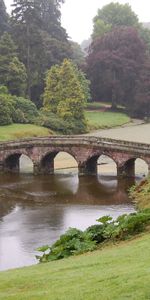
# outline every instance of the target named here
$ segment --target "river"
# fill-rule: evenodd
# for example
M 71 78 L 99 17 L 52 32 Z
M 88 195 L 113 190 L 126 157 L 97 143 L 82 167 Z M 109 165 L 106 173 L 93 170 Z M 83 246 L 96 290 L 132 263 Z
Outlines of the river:
M 43 244 L 51 244 L 63 233 L 70 227 L 75 227 L 84 229 L 91 225 L 96 223 L 96 219 L 104 215 L 111 215 L 114 219 L 121 214 L 134 211 L 134 207 L 127 195 L 127 190 L 134 182 L 130 180 L 126 180 L 118 181 L 116 177 L 116 171 L 112 161 L 107 159 L 103 158 L 100 164 L 98 176 L 89 176 L 78 178 L 78 175 L 75 163 L 68 155 L 63 153 L 58 156 L 58 160 L 55 165 L 56 171 L 55 175 L 45 176 L 33 176 L 30 169 L 32 164 L 26 157 L 22 157 L 21 162 L 21 171 L 20 175 L 4 174 L 0 176 L 0 270 L 5 270 L 29 265 L 36 264 L 35 254 L 37 254 L 36 249 Z M 139 170 L 138 178 L 141 179 L 145 172 L 140 162 L 138 166 Z

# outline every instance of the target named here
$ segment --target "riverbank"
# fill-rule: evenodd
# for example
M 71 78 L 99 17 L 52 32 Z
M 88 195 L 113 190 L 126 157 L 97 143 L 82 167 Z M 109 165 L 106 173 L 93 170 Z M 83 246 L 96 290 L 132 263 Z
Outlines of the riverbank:
M 122 242 L 118 245 L 114 245 L 108 246 L 101 250 L 95 252 L 58 261 L 26 268 L 0 273 L 0 300 L 23 300 L 27 299 L 34 300 L 59 300 L 92 300 L 107 299 L 113 300 L 128 299 L 145 300 L 150 298 L 150 287 L 149 283 L 150 279 L 149 265 L 150 257 L 150 234 L 146 233 L 139 236 L 133 240 Z
M 141 209 L 150 208 L 150 178 L 144 180 L 138 185 L 137 185 L 131 189 L 130 196 L 135 202 L 138 208 Z

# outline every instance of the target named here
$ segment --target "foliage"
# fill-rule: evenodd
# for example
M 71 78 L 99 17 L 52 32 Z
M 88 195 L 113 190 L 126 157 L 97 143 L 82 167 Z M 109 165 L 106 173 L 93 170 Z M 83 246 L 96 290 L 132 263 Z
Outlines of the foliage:
M 11 31 L 14 39 L 18 47 L 19 53 L 19 57 L 26 67 L 27 71 L 27 96 L 40 106 L 41 102 L 39 95 L 43 92 L 45 72 L 54 64 L 59 63 L 66 57 L 70 57 L 71 53 L 70 45 L 68 41 L 66 31 L 62 27 L 60 21 L 61 14 L 60 13 L 60 6 L 63 1 L 61 0 L 54 1 L 52 0 L 39 0 L 35 1 L 19 0 L 14 0 L 12 13 L 11 20 Z
M 83 66 L 85 63 L 85 55 L 81 48 L 81 46 L 77 43 L 73 41 L 70 41 L 72 53 L 71 56 L 72 61 L 77 65 L 79 66 Z
M 20 62 L 17 56 L 16 49 L 16 47 L 11 37 L 8 33 L 4 33 L 0 40 L 0 84 L 3 85 L 7 86 L 8 89 L 10 93 L 18 95 L 24 95 L 24 94 L 26 90 L 26 85 L 27 77 L 26 70 L 24 64 Z
M 0 0 L 0 36 L 3 35 L 3 34 L 6 30 L 7 32 L 9 28 L 8 21 L 8 15 L 6 11 L 6 7 L 4 1 L 2 0 Z
M 7 125 L 13 123 L 33 123 L 36 117 L 37 118 L 38 116 L 38 111 L 34 103 L 31 101 L 22 97 L 12 96 L 12 95 L 8 93 L 7 87 L 1 85 L 0 90 L 0 108 L 1 106 L 0 112 L 1 116 L 0 121 L 0 125 Z
M 85 128 L 82 122 L 78 121 L 76 122 L 73 120 L 66 121 L 54 113 L 45 110 L 41 110 L 39 114 L 38 118 L 35 119 L 35 124 L 46 127 L 52 130 L 61 134 L 74 134 L 83 133 L 85 132 Z
M 86 124 L 84 114 L 84 109 L 86 104 L 87 98 L 89 95 L 89 84 L 85 77 L 84 73 L 79 70 L 70 60 L 65 59 L 61 66 L 55 65 L 48 71 L 46 79 L 46 85 L 44 95 L 44 109 L 48 110 L 69 123 L 78 124 L 76 123 L 80 122 L 80 128 L 81 126 L 85 132 Z
M 40 261 L 41 262 L 46 262 L 54 260 L 56 260 L 68 257 L 72 255 L 75 255 L 83 253 L 87 251 L 93 251 L 95 248 L 95 242 L 91 240 L 90 235 L 91 234 L 86 234 L 80 230 L 74 228 L 70 228 L 64 235 L 61 235 L 59 240 L 57 240 L 49 249 L 49 246 L 45 247 L 45 246 L 38 249 L 38 251 L 40 251 L 44 252 L 43 256 L 39 257 L 37 257 Z M 45 252 L 49 251 L 48 252 L 48 253 Z
M 16 123 L 34 123 L 34 120 L 39 116 L 38 111 L 34 103 L 28 99 L 26 99 L 22 97 L 18 97 L 14 96 L 13 99 L 15 113 L 17 113 L 16 117 L 17 118 L 13 120 L 15 124 Z M 18 120 L 17 115 L 18 117 L 20 112 L 21 113 L 20 118 L 20 120 Z M 21 114 L 24 117 L 22 118 L 21 119 Z
M 115 29 L 109 33 L 105 34 L 102 38 L 95 40 L 92 44 L 87 61 L 89 78 L 91 81 L 91 88 L 93 99 L 96 100 L 111 101 L 113 107 L 115 107 L 119 104 L 125 105 L 127 107 L 134 102 L 135 94 L 137 80 L 139 78 L 141 69 L 146 58 L 146 48 L 143 41 L 140 38 L 137 30 L 131 27 L 121 27 Z
M 105 6 L 101 9 L 99 9 L 97 14 L 94 18 L 93 20 L 94 24 L 94 28 L 92 37 L 95 39 L 101 37 L 106 33 L 110 31 L 116 27 L 124 26 L 135 27 L 139 27 L 138 18 L 132 10 L 129 4 L 125 4 L 115 3 L 111 2 L 111 3 Z
M 0 85 L 0 94 L 5 94 L 5 95 L 9 94 L 8 89 L 6 86 L 2 85 Z
M 147 179 L 142 181 L 140 184 L 136 185 L 130 189 L 130 197 L 134 200 L 136 204 L 140 209 L 149 208 L 150 208 L 150 178 Z
M 145 210 L 129 214 L 129 215 L 126 214 L 118 217 L 115 221 L 109 216 L 104 216 L 96 220 L 101 224 L 88 227 L 84 232 L 80 230 L 73 228 L 69 229 L 65 234 L 61 235 L 59 239 L 51 246 L 45 246 L 38 249 L 38 251 L 44 252 L 42 256 L 37 256 L 40 262 L 46 262 L 59 259 L 65 258 L 71 255 L 81 254 L 82 253 L 95 250 L 96 244 L 100 244 L 105 241 L 118 240 L 123 240 L 128 238 L 143 231 L 147 225 L 150 225 L 150 209 L 145 209 Z
M 149 58 L 141 68 L 140 75 L 137 81 L 137 85 L 136 86 L 134 102 L 130 105 L 129 106 L 128 110 L 129 110 L 130 115 L 139 118 L 143 118 L 146 120 L 148 120 L 150 116 L 150 75 L 149 77 L 150 71 L 150 60 Z
M 7 85 L 7 86 L 9 90 L 12 95 L 23 96 L 25 95 L 27 79 L 27 75 L 25 67 L 23 63 L 21 63 L 17 57 L 14 57 L 10 63 L 8 67 Z
M 0 125 L 7 125 L 12 123 L 12 115 L 11 117 L 13 107 L 10 100 L 9 96 L 8 96 L 5 94 L 0 94 Z

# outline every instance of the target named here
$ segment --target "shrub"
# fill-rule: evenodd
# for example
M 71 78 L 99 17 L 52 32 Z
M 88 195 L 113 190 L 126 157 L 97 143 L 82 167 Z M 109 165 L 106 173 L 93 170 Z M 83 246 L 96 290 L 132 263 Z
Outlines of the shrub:
M 35 123 L 38 125 L 46 127 L 61 134 L 75 134 L 84 133 L 86 129 L 86 123 L 84 126 L 84 123 L 74 119 L 70 118 L 66 120 L 63 120 L 62 118 L 55 114 L 49 111 L 45 110 L 41 110 L 39 115 L 37 119 L 36 117 Z
M 31 101 L 22 97 L 13 96 L 13 98 L 15 113 L 17 110 L 17 112 L 13 117 L 13 121 L 17 124 L 19 120 L 19 123 L 34 123 L 35 119 L 38 117 L 38 111 L 35 104 Z M 19 116 L 19 112 L 21 112 L 20 114 L 20 118 Z
M 56 260 L 68 257 L 71 255 L 75 255 L 83 253 L 89 251 L 93 251 L 95 248 L 96 242 L 91 240 L 90 234 L 83 232 L 82 231 L 75 228 L 70 228 L 65 234 L 60 236 L 59 240 L 56 241 L 51 247 L 47 246 L 38 249 L 38 251 L 44 252 L 43 256 L 41 257 L 36 257 L 42 262 Z
M 11 100 L 11 99 L 8 95 L 2 94 L 0 94 L 0 125 L 8 125 L 12 123 L 12 118 L 11 114 L 12 116 L 13 106 Z
M 71 255 L 75 255 L 83 253 L 88 251 L 92 251 L 96 249 L 96 244 L 100 244 L 106 241 L 117 240 L 121 240 L 129 238 L 129 237 L 141 232 L 145 229 L 146 226 L 150 224 L 150 209 L 145 209 L 145 210 L 130 214 L 131 215 L 123 215 L 117 218 L 116 222 L 109 216 L 105 216 L 97 220 L 102 224 L 91 226 L 84 231 L 79 230 L 74 228 L 70 228 L 65 234 L 61 235 L 59 239 L 51 246 L 44 246 L 38 249 L 38 251 L 43 252 L 43 256 L 37 256 L 40 262 L 45 262 L 65 258 Z

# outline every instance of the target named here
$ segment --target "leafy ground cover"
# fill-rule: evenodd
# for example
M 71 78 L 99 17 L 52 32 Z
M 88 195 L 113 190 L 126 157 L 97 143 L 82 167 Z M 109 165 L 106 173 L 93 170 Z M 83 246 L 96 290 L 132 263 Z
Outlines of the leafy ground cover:
M 59 239 L 51 246 L 47 245 L 41 247 L 37 250 L 43 252 L 43 256 L 36 256 L 42 264 L 43 263 L 55 260 L 66 258 L 73 255 L 78 255 L 89 251 L 93 251 L 104 244 L 109 243 L 113 241 L 117 241 L 126 240 L 139 233 L 144 231 L 150 224 L 150 209 L 147 209 L 140 211 L 129 214 L 129 215 L 125 214 L 121 216 L 114 220 L 109 216 L 104 216 L 97 220 L 100 223 L 89 227 L 84 231 L 74 228 L 70 228 L 65 234 L 61 235 Z
M 62 260 L 16 270 L 9 271 L 0 273 L 0 299 L 3 300 L 59 300 L 97 300 L 101 299 L 114 300 L 119 300 L 130 299 L 143 300 L 150 299 L 150 270 L 149 266 L 150 256 L 150 234 L 146 233 L 136 239 L 120 243 L 119 245 L 111 245 L 101 250 L 79 256 L 77 256 Z
M 1 126 L 0 127 L 0 141 L 14 140 L 24 138 L 32 137 L 45 136 L 49 136 L 50 134 L 50 130 L 46 128 L 39 126 L 28 124 L 11 124 L 13 125 Z
M 125 114 L 124 113 L 110 112 L 92 111 L 86 111 L 85 113 L 87 121 L 88 121 L 89 129 L 111 128 L 112 127 L 120 126 L 129 122 L 130 122 L 130 118 Z

